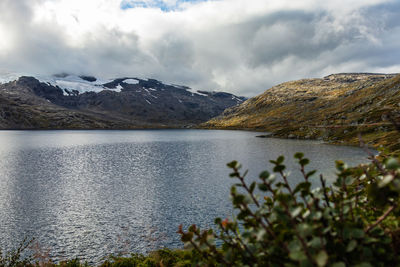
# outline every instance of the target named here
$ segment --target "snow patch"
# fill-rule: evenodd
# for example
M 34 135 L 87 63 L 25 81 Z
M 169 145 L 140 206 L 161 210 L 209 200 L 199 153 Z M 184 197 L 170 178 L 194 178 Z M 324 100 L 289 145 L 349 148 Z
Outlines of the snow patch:
M 126 79 L 122 82 L 129 84 L 139 84 L 139 80 L 135 79 Z
M 236 100 L 238 102 L 243 102 L 243 100 L 233 95 L 232 96 L 232 100 Z
M 203 93 L 201 93 L 197 91 L 196 94 L 208 97 L 208 95 Z
M 184 89 L 192 94 L 193 97 L 195 95 L 193 94 L 198 94 L 197 91 L 191 88 L 186 88 Z
M 191 93 L 193 95 L 191 96 L 197 95 L 204 96 L 208 97 L 208 95 L 203 93 L 201 93 L 196 90 L 185 86 L 181 86 L 173 84 L 171 85 L 177 88 L 182 89 L 183 89 Z
M 153 104 L 151 102 L 146 99 L 144 100 L 149 104 Z
M 36 75 L 35 78 L 41 82 L 63 89 L 63 95 L 69 95 L 65 88 L 69 91 L 75 90 L 80 93 L 91 92 L 100 92 L 107 89 L 101 84 L 109 82 L 104 80 L 97 80 L 94 82 L 90 82 L 83 79 L 78 76 L 73 75 L 69 75 L 63 78 L 52 76 L 48 76 Z
M 88 83 L 71 80 L 60 80 L 58 79 L 53 82 L 54 83 L 50 82 L 53 86 L 58 86 L 63 89 L 73 90 L 77 90 L 79 93 L 92 92 L 100 92 L 104 90 L 104 87 L 99 85 L 99 86 L 94 85 L 89 82 L 86 82 Z
M 119 92 L 122 92 L 120 91 L 124 88 L 119 84 L 115 87 L 116 88 L 112 90 L 114 91 Z

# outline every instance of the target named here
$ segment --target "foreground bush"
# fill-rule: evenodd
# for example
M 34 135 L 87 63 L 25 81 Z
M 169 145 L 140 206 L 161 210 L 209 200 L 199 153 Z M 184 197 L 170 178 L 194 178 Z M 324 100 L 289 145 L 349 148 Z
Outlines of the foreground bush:
M 239 183 L 233 186 L 231 190 L 232 203 L 237 212 L 236 216 L 229 220 L 216 219 L 217 231 L 209 230 L 202 231 L 193 224 L 185 233 L 180 226 L 179 232 L 186 247 L 198 251 L 198 256 L 192 259 L 193 264 L 213 266 L 331 266 L 386 266 L 391 264 L 398 265 L 400 261 L 399 195 L 400 191 L 400 165 L 398 159 L 381 156 L 380 160 L 371 155 L 371 165 L 362 165 L 356 168 L 349 168 L 342 162 L 337 162 L 337 178 L 333 186 L 327 187 L 321 175 L 321 189 L 311 189 L 310 177 L 314 178 L 315 171 L 306 171 L 306 166 L 309 162 L 302 153 L 296 153 L 295 158 L 299 164 L 299 170 L 305 179 L 295 187 L 290 186 L 285 171 L 284 156 L 270 162 L 274 164 L 273 175 L 266 170 L 259 175 L 259 182 L 248 184 L 245 180 L 246 172 L 242 175 L 240 163 L 233 161 L 227 165 L 232 169 L 231 177 L 237 179 Z

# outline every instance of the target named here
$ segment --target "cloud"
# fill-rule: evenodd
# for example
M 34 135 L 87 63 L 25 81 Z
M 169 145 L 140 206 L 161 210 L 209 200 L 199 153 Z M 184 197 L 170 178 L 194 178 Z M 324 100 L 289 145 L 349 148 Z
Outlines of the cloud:
M 213 1 L 145 0 L 140 1 L 126 0 L 1 0 L 0 5 L 2 12 L 0 19 L 0 69 L 37 74 L 51 74 L 59 72 L 81 73 L 107 77 L 128 76 L 150 77 L 173 83 L 184 84 L 203 90 L 223 90 L 246 96 L 253 96 L 280 82 L 307 77 L 319 77 L 338 72 L 400 72 L 400 20 L 400 2 L 387 0 L 354 0 L 350 2 L 342 0 L 323 1 L 313 0 L 294 1 L 284 0 L 217 0 Z
M 189 3 L 190 4 L 207 1 L 208 0 L 122 0 L 121 4 L 120 2 L 120 7 L 123 9 L 138 8 L 158 8 L 164 11 L 169 11 L 178 9 L 183 8 Z M 212 1 L 216 1 L 214 0 L 209 0 Z

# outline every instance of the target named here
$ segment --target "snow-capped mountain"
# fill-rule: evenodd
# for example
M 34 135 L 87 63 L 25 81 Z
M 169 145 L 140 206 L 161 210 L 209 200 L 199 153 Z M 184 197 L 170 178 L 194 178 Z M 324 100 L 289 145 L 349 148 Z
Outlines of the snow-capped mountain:
M 4 100 L 17 102 L 27 108 L 46 111 L 39 114 L 45 125 L 37 125 L 24 122 L 23 128 L 124 128 L 147 127 L 179 127 L 203 122 L 222 113 L 227 108 L 242 103 L 245 98 L 222 92 L 197 91 L 185 86 L 166 84 L 154 79 L 143 79 L 135 77 L 127 77 L 112 79 L 101 79 L 91 76 L 80 76 L 65 74 L 61 74 L 50 76 L 42 76 L 38 75 L 34 77 L 20 74 L 2 72 L 0 76 L 0 97 Z M 79 120 L 72 126 L 67 117 L 62 116 L 68 123 L 57 124 L 45 116 L 51 114 L 47 109 L 52 110 L 57 109 L 57 113 L 62 113 L 90 117 L 86 124 Z M 0 128 L 20 128 L 18 121 L 10 123 L 4 108 L 10 108 L 4 104 L 0 109 Z M 102 121 L 101 125 L 97 125 L 96 122 Z M 28 122 L 34 118 L 27 118 Z

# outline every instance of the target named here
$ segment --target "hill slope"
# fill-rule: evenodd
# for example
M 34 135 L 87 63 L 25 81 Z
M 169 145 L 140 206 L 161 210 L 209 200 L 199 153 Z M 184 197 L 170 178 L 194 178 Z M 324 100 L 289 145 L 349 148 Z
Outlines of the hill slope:
M 256 97 L 250 99 L 238 106 L 228 109 L 221 115 L 209 121 L 201 126 L 208 128 L 241 129 L 254 129 L 272 132 L 273 136 L 288 138 L 311 139 L 321 139 L 333 142 L 354 144 L 358 143 L 358 132 L 362 133 L 364 140 L 373 145 L 384 144 L 388 146 L 393 150 L 400 149 L 400 136 L 389 119 L 396 120 L 400 119 L 400 75 L 372 74 L 348 73 L 350 74 L 335 74 L 319 79 L 306 79 L 288 82 L 275 86 Z
M 243 102 L 244 98 L 227 93 L 217 92 L 195 91 L 188 87 L 175 85 L 169 85 L 153 79 L 124 78 L 102 81 L 90 76 L 76 76 L 63 74 L 49 77 L 33 77 L 21 76 L 8 78 L 12 81 L 0 80 L 0 129 L 85 129 L 98 128 L 102 129 L 117 128 L 123 129 L 138 128 L 150 128 L 183 127 L 200 123 L 220 114 L 227 108 Z

